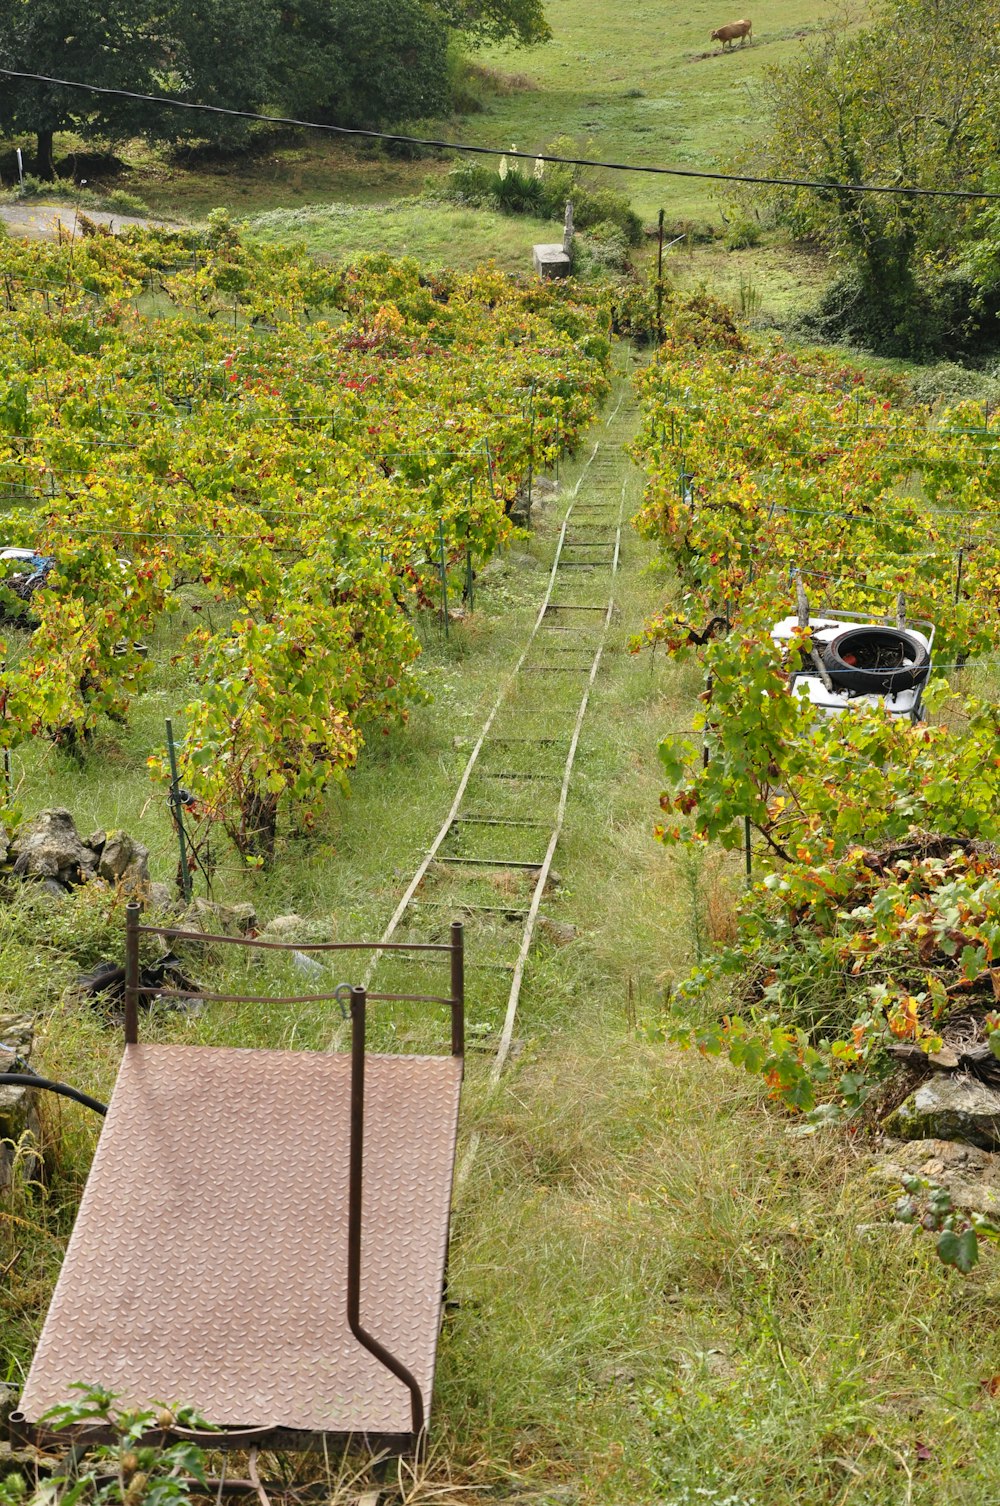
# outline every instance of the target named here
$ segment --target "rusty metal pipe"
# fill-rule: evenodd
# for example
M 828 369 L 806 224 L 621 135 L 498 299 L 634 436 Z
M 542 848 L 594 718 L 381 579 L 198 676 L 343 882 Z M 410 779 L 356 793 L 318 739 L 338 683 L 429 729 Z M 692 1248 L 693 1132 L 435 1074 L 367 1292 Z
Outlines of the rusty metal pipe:
M 352 1024 L 348 1215 L 347 1317 L 352 1334 L 374 1357 L 407 1386 L 411 1400 L 411 1422 L 414 1446 L 419 1449 L 424 1428 L 424 1406 L 422 1390 L 413 1373 L 362 1326 L 360 1315 L 364 1149 L 366 994 L 364 989 L 356 987 L 351 990 L 351 1020 Z
M 160 936 L 166 939 L 189 940 L 201 943 L 246 946 L 262 949 L 285 951 L 318 952 L 366 951 L 445 952 L 449 950 L 447 943 L 428 943 L 324 942 L 275 942 L 256 937 L 221 935 L 169 927 L 142 925 L 137 928 L 143 934 Z
M 464 927 L 461 921 L 453 921 L 450 928 L 451 944 L 450 970 L 451 974 L 452 1018 L 452 1031 L 451 1048 L 453 1056 L 464 1057 Z
M 138 902 L 130 901 L 126 907 L 125 983 L 124 1006 L 125 1045 L 138 1044 L 138 1006 L 140 979 L 139 960 L 139 922 L 140 908 Z

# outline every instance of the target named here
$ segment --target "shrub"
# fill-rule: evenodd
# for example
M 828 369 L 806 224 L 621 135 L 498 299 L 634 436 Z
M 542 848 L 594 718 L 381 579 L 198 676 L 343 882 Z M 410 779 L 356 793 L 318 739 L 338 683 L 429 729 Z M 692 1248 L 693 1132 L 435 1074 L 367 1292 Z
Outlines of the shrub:
M 532 171 L 527 163 L 515 158 L 504 171 L 480 162 L 460 163 L 451 171 L 445 193 L 447 198 L 463 203 L 492 208 L 508 214 L 530 214 L 555 220 L 563 219 L 566 201 L 572 199 L 575 227 L 582 230 L 610 224 L 622 233 L 628 246 L 641 243 L 643 232 L 641 218 L 632 208 L 627 196 L 615 189 L 592 186 L 582 181 L 572 167 L 559 164 L 544 164 L 540 172 Z
M 967 272 L 955 269 L 908 285 L 890 300 L 882 295 L 855 270 L 844 273 L 825 292 L 816 308 L 799 322 L 804 333 L 835 341 L 847 341 L 879 353 L 921 360 L 943 355 L 970 357 L 996 349 L 1000 341 L 1000 287 L 982 291 Z
M 912 397 L 918 402 L 931 404 L 955 402 L 968 399 L 986 401 L 995 406 L 1000 401 L 1000 374 L 972 369 L 952 361 L 943 360 L 918 370 L 909 378 Z
M 753 217 L 737 211 L 728 220 L 723 240 L 727 250 L 734 251 L 753 248 L 759 244 L 761 233 L 759 224 Z
M 513 170 L 502 176 L 498 173 L 494 175 L 496 180 L 493 190 L 493 203 L 503 213 L 514 215 L 523 214 L 533 215 L 541 218 L 554 217 L 551 212 L 551 201 L 541 178 L 521 171 Z
M 130 215 L 144 215 L 149 212 L 148 206 L 142 198 L 137 195 L 122 189 L 115 189 L 102 196 L 104 205 L 107 210 Z
M 573 270 L 578 275 L 602 276 L 609 274 L 623 274 L 631 270 L 629 255 L 630 247 L 624 231 L 614 223 L 605 221 L 595 226 L 584 236 L 577 239 L 574 245 Z
M 576 183 L 572 190 L 575 223 L 578 228 L 585 229 L 601 225 L 612 225 L 620 230 L 629 246 L 637 246 L 643 239 L 642 219 L 632 208 L 627 196 L 619 191 L 611 189 L 592 189 L 580 183 Z

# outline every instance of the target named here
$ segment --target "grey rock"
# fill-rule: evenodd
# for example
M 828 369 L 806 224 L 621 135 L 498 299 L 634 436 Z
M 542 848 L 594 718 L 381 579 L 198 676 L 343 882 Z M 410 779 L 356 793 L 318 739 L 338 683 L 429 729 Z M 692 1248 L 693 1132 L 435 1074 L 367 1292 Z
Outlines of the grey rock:
M 4 825 L 0 822 L 0 864 L 6 861 L 10 847 L 11 840 Z
M 884 1127 L 888 1133 L 900 1139 L 910 1141 L 933 1139 L 964 1142 L 988 1150 L 1000 1148 L 1000 1093 L 972 1077 L 949 1074 L 936 1076 L 923 1083 L 886 1119 Z
M 147 906 L 151 913 L 163 915 L 171 913 L 176 907 L 174 895 L 169 885 L 158 881 L 149 882 L 147 893 Z
M 17 1387 L 8 1383 L 0 1383 L 0 1425 L 6 1426 L 8 1420 L 12 1411 L 16 1410 L 19 1396 Z
M 27 1157 L 21 1162 L 23 1174 L 29 1179 L 37 1178 L 41 1170 L 41 1160 L 30 1147 L 40 1144 L 41 1129 L 37 1108 L 37 1092 L 12 1085 L 0 1087 L 0 1192 L 9 1187 L 20 1144 L 27 1138 L 29 1145 Z M 29 1016 L 5 1014 L 0 1016 L 0 1071 L 17 1070 L 17 1059 L 29 1061 L 33 1037 L 33 1024 Z
M 42 811 L 22 824 L 18 829 L 10 850 L 14 860 L 13 871 L 17 876 L 54 879 L 71 886 L 93 877 L 97 867 L 97 858 L 94 852 L 82 843 L 70 812 L 60 807 Z
M 873 1166 L 873 1174 L 878 1180 L 900 1185 L 913 1176 L 922 1177 L 948 1189 L 956 1206 L 964 1210 L 996 1215 L 1000 1210 L 1000 1155 L 973 1145 L 942 1139 L 924 1139 L 915 1141 L 889 1143 Z
M 107 833 L 103 830 L 97 830 L 85 839 L 84 845 L 93 850 L 96 854 L 100 854 L 107 840 Z
M 256 928 L 257 917 L 254 906 L 248 902 L 227 906 L 199 897 L 194 897 L 180 918 L 179 924 L 182 929 L 198 930 L 207 934 L 244 935 Z
M 0 1481 L 5 1481 L 16 1475 L 20 1475 L 25 1481 L 32 1480 L 41 1472 L 38 1450 L 17 1448 L 6 1442 L 0 1442 Z M 6 1421 L 12 1411 L 16 1410 L 17 1400 L 17 1392 L 15 1387 L 4 1384 L 0 1389 L 0 1397 L 5 1397 L 9 1395 L 12 1399 L 9 1405 L 6 1400 L 0 1400 L 0 1425 L 6 1427 Z M 29 1490 L 26 1494 L 27 1499 L 33 1493 Z
M 703 1350 L 695 1349 L 680 1356 L 681 1367 L 689 1372 L 703 1371 L 712 1377 L 724 1380 L 732 1380 L 737 1372 L 737 1368 L 730 1354 L 724 1349 L 713 1347 Z
M 98 867 L 99 876 L 108 882 L 134 888 L 149 883 L 149 853 L 147 848 L 123 831 L 115 831 L 108 836 L 101 852 Z
M 539 922 L 540 929 L 549 941 L 558 946 L 564 946 L 569 944 L 578 936 L 578 930 L 574 925 L 556 920 L 549 917 L 541 916 Z
M 33 1040 L 33 1021 L 31 1016 L 15 1013 L 2 1013 L 0 1017 L 0 1070 L 10 1070 L 15 1055 L 25 1059 L 29 1059 Z
M 266 923 L 260 933 L 260 938 L 267 941 L 307 943 L 331 942 L 335 940 L 333 921 L 320 918 L 306 918 L 293 912 L 274 917 Z
M 292 912 L 271 918 L 260 933 L 261 939 L 270 941 L 287 942 L 304 939 L 311 924 L 297 913 Z
M 56 879 L 50 878 L 44 878 L 39 883 L 39 888 L 43 894 L 54 899 L 59 900 L 64 899 L 69 892 L 68 887 Z

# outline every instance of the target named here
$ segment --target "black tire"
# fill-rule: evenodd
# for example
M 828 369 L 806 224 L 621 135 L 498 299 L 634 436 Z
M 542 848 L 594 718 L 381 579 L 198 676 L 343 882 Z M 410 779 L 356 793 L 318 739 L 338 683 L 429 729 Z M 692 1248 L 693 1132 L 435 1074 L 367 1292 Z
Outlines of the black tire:
M 848 629 L 836 636 L 822 651 L 822 658 L 835 688 L 870 694 L 891 694 L 915 688 L 923 684 L 928 675 L 930 659 L 928 651 L 919 638 L 903 629 L 878 626 L 860 626 Z

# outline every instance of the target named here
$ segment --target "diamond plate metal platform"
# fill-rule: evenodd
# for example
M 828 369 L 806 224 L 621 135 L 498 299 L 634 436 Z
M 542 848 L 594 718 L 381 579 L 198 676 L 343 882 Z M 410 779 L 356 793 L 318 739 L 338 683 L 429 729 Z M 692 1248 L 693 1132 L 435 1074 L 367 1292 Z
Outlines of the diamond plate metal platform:
M 232 1428 L 273 1427 L 315 1434 L 410 1435 L 409 1391 L 350 1333 L 346 1315 L 350 1059 L 347 1055 L 134 1044 L 126 1050 L 66 1258 L 20 1404 L 27 1421 L 36 1423 L 48 1407 L 72 1397 L 72 1380 L 100 1383 L 138 1406 L 156 1399 L 189 1403 L 213 1423 Z M 444 1271 L 461 1072 L 459 1057 L 373 1057 L 366 1062 L 361 1308 L 364 1323 L 414 1373 L 429 1412 Z
M 452 1007 L 452 1055 L 369 1055 L 365 1048 L 366 994 L 350 989 L 351 1052 L 337 1053 L 138 1043 L 137 1017 L 139 939 L 138 908 L 128 907 L 126 1045 L 82 1202 L 11 1433 L 29 1440 L 46 1435 L 45 1411 L 74 1398 L 74 1381 L 117 1392 L 120 1406 L 143 1407 L 154 1401 L 191 1406 L 220 1432 L 202 1441 L 244 1447 L 249 1429 L 284 1447 L 353 1439 L 402 1450 L 421 1446 L 429 1413 L 443 1294 L 464 1045 L 461 925 L 453 925 L 451 945 L 418 947 L 451 960 Z M 368 950 L 364 944 L 314 944 L 314 950 Z

